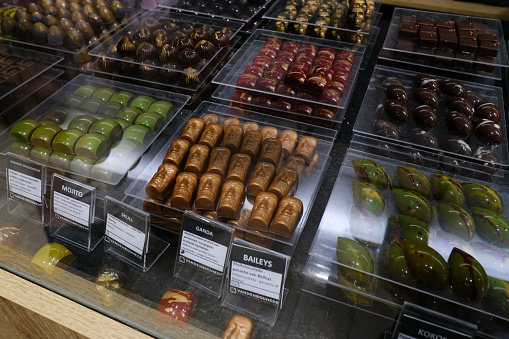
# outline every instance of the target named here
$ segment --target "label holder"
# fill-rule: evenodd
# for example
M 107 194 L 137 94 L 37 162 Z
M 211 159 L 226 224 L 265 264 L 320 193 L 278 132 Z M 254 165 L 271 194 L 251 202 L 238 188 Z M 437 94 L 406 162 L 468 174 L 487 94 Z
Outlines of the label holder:
M 95 212 L 96 188 L 68 178 L 58 174 L 52 174 L 50 197 L 51 197 L 49 231 L 51 236 L 56 237 L 73 244 L 89 252 L 95 249 L 95 248 L 104 237 L 104 223 L 101 221 L 95 222 Z
M 264 248 L 241 239 L 235 238 L 232 247 L 229 260 L 229 269 L 226 281 L 223 295 L 222 306 L 237 310 L 272 326 L 275 324 L 288 290 L 284 288 L 286 278 L 290 260 L 289 256 Z M 246 258 L 245 255 L 248 256 L 249 265 L 241 258 Z M 269 268 L 268 261 L 272 262 Z
M 104 244 L 105 251 L 134 266 L 140 268 L 146 273 L 170 245 L 170 243 L 151 234 L 149 222 L 149 214 L 111 197 L 106 195 L 104 202 L 105 240 Z
M 186 211 L 183 216 L 182 226 L 180 235 L 178 253 L 175 263 L 174 276 L 198 286 L 204 289 L 217 297 L 221 297 L 228 266 L 228 261 L 234 234 L 234 229 L 216 221 L 201 216 L 190 211 Z

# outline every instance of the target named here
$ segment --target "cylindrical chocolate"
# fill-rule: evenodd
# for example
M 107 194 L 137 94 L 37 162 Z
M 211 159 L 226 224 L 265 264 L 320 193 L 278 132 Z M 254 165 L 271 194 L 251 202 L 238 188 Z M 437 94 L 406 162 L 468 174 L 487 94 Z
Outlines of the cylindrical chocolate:
M 282 145 L 282 149 L 284 157 L 287 158 L 291 156 L 297 144 L 298 137 L 298 133 L 294 131 L 290 130 L 285 130 L 281 132 L 280 138 Z
M 200 139 L 198 143 L 201 144 L 208 146 L 211 149 L 217 146 L 219 143 L 223 135 L 223 129 L 221 125 L 217 124 L 211 123 L 206 125 L 204 129 Z
M 281 167 L 277 172 L 270 186 L 269 187 L 268 192 L 274 193 L 278 198 L 280 200 L 287 195 L 291 193 L 297 188 L 298 182 L 298 175 L 297 171 L 291 168 L 287 167 Z
M 180 168 L 187 156 L 191 145 L 189 141 L 184 139 L 179 138 L 172 141 L 164 158 L 163 162 L 173 164 Z
M 244 135 L 240 150 L 241 153 L 247 154 L 255 161 L 258 157 L 259 152 L 261 147 L 262 137 L 260 131 L 247 131 Z
M 190 148 L 189 155 L 186 162 L 184 169 L 185 172 L 191 172 L 195 174 L 199 177 L 204 172 L 205 166 L 208 160 L 210 150 L 207 146 L 199 144 L 195 144 Z
M 217 212 L 218 216 L 231 219 L 235 219 L 239 217 L 240 210 L 244 201 L 244 184 L 239 181 L 235 180 L 227 180 L 223 186 L 222 191 L 218 205 Z
M 201 119 L 197 118 L 191 118 L 187 123 L 180 137 L 181 138 L 187 140 L 192 144 L 196 143 L 196 142 L 200 137 L 202 133 L 205 126 L 205 122 Z
M 203 119 L 206 125 L 212 123 L 218 124 L 220 121 L 218 115 L 210 113 L 203 115 L 202 121 Z
M 240 211 L 240 215 L 239 219 L 233 219 L 228 221 L 227 224 L 231 225 L 235 227 L 234 236 L 238 238 L 243 239 L 245 238 L 245 231 L 243 230 L 247 229 L 247 224 L 249 217 L 251 213 L 251 209 L 249 208 L 243 208 L 241 212 Z
M 286 164 L 287 167 L 292 168 L 296 170 L 299 176 L 301 176 L 302 175 L 305 168 L 306 168 L 306 164 L 304 159 L 300 157 L 296 156 L 290 156 Z
M 318 163 L 319 157 L 318 153 L 315 153 L 315 154 L 311 162 L 306 168 L 306 174 L 308 175 L 312 173 L 316 168 Z
M 275 172 L 275 167 L 273 164 L 265 162 L 258 162 L 255 167 L 252 174 L 249 182 L 247 186 L 247 195 L 257 196 L 261 192 L 266 191 L 274 176 Z
M 172 197 L 170 196 L 165 203 L 163 209 L 163 216 L 167 217 L 174 218 L 182 219 L 183 215 L 183 213 L 182 211 L 177 209 L 177 207 L 172 207 L 171 204 L 171 199 Z
M 263 141 L 268 138 L 278 138 L 278 130 L 276 127 L 270 126 L 266 126 L 261 129 L 262 138 L 262 142 Z
M 181 172 L 177 177 L 174 189 L 169 201 L 171 207 L 181 209 L 191 209 L 194 193 L 198 184 L 198 179 L 196 174 L 188 172 Z
M 297 198 L 293 197 L 285 196 L 281 201 L 278 208 L 272 224 L 270 230 L 272 233 L 280 235 L 288 238 L 292 237 L 296 227 L 302 215 L 303 211 L 303 205 L 301 200 Z
M 222 181 L 221 177 L 217 174 L 213 173 L 204 173 L 200 179 L 195 201 L 195 208 L 203 210 L 215 210 L 216 204 L 220 189 Z
M 182 218 L 169 217 L 166 221 L 166 223 L 165 225 L 167 229 L 176 230 L 181 230 L 182 222 Z
M 299 142 L 295 151 L 295 155 L 301 157 L 305 160 L 307 165 L 309 165 L 313 159 L 314 155 L 316 154 L 317 146 L 317 142 L 316 138 L 308 136 L 302 136 L 299 141 Z
M 224 147 L 216 147 L 211 150 L 209 164 L 207 170 L 208 173 L 214 173 L 218 174 L 221 178 L 221 180 L 224 180 L 229 164 L 230 160 L 231 152 L 228 148 Z
M 153 176 L 147 185 L 145 189 L 146 194 L 152 198 L 160 200 L 164 200 L 173 188 L 179 170 L 177 166 L 173 164 L 164 163 L 159 166 L 157 172 Z
M 271 163 L 276 166 L 279 162 L 281 158 L 282 152 L 282 144 L 280 140 L 276 138 L 266 138 L 262 143 L 259 161 L 263 162 L 267 162 Z
M 254 131 L 259 132 L 259 127 L 258 123 L 251 121 L 247 121 L 249 122 L 245 122 L 242 126 L 244 133 L 244 134 L 250 131 Z
M 256 197 L 249 220 L 247 225 L 248 229 L 252 230 L 256 230 L 264 232 L 269 232 L 269 226 L 276 211 L 278 204 L 278 198 L 275 194 L 267 192 L 260 192 Z
M 250 173 L 251 163 L 251 158 L 249 155 L 242 153 L 235 153 L 231 158 L 230 165 L 226 176 L 226 180 L 236 180 L 241 182 L 244 184 L 247 179 L 248 174 Z
M 229 126 L 224 128 L 224 132 L 223 147 L 227 147 L 232 153 L 236 153 L 239 152 L 241 144 L 242 144 L 243 136 L 243 130 L 241 126 L 239 125 L 231 125 Z
M 207 218 L 212 220 L 216 220 L 216 221 L 218 220 L 218 216 L 216 211 L 207 211 L 203 213 L 203 216 Z
M 155 199 L 147 195 L 143 203 L 143 211 L 154 214 L 162 214 L 162 206 L 163 202 L 161 200 Z
M 240 121 L 238 118 L 234 117 L 228 117 L 223 120 L 223 129 L 225 129 L 229 126 L 233 125 L 234 126 L 240 126 Z

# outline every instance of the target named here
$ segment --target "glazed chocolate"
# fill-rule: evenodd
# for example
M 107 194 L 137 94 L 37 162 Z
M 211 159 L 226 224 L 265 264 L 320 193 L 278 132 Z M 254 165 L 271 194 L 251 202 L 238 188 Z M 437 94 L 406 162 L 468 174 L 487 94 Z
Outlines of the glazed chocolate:
M 184 139 L 176 139 L 172 141 L 164 158 L 163 161 L 165 163 L 173 164 L 180 168 L 184 163 L 184 161 L 188 155 L 189 151 L 191 145 L 189 141 Z
M 294 131 L 290 130 L 283 130 L 281 133 L 280 138 L 282 145 L 282 151 L 285 158 L 287 158 L 291 156 L 297 144 L 298 138 L 298 133 Z
M 466 95 L 467 91 L 466 89 L 461 82 L 452 79 L 449 79 L 445 80 L 439 81 L 440 89 L 450 96 L 456 96 L 463 97 Z
M 144 199 L 142 207 L 145 212 L 153 214 L 162 214 L 163 209 L 162 205 L 163 201 L 154 198 L 148 195 Z
M 494 151 L 487 147 L 479 147 L 474 153 L 474 157 L 479 160 L 479 163 L 484 166 L 486 171 L 491 174 L 495 174 L 498 170 L 500 161 L 498 156 Z
M 192 145 L 197 142 L 203 131 L 205 126 L 205 122 L 201 119 L 196 118 L 192 118 L 187 122 L 186 126 L 181 135 L 180 138 L 189 141 Z
M 472 152 L 471 148 L 465 140 L 459 137 L 455 136 L 450 136 L 447 141 L 447 150 L 456 154 L 461 155 L 469 156 L 473 153 Z
M 414 97 L 415 101 L 421 104 L 430 106 L 431 107 L 435 109 L 439 108 L 440 102 L 439 97 L 436 91 L 431 89 L 425 88 L 415 88 L 413 89 Z
M 208 146 L 211 149 L 217 146 L 219 143 L 223 135 L 223 129 L 221 125 L 219 124 L 214 123 L 210 123 L 205 125 L 203 132 L 198 143 L 201 144 Z
M 394 85 L 389 85 L 386 90 L 386 95 L 388 99 L 393 100 L 397 100 L 402 102 L 406 104 L 408 103 L 410 96 L 408 91 L 404 86 L 396 84 L 392 84 Z
M 226 172 L 228 168 L 230 160 L 231 152 L 228 148 L 224 147 L 214 147 L 211 152 L 209 164 L 207 170 L 208 173 L 214 173 L 218 174 L 221 178 L 221 180 L 224 180 Z
M 242 182 L 235 180 L 227 180 L 223 186 L 222 191 L 218 205 L 217 212 L 218 216 L 231 219 L 236 219 L 239 215 L 244 199 L 244 185 Z
M 302 215 L 303 211 L 303 205 L 301 200 L 297 198 L 287 196 L 282 199 L 280 203 L 270 229 L 271 232 L 288 238 L 292 237 L 296 227 Z
M 181 290 L 175 289 L 171 289 L 166 291 L 160 301 L 158 308 L 157 316 L 159 319 L 163 319 L 166 317 L 172 318 L 185 323 L 188 323 L 190 319 L 196 304 L 196 296 L 189 292 Z
M 202 120 L 204 120 L 205 124 L 208 124 L 213 123 L 217 124 L 220 122 L 219 117 L 217 114 L 208 113 L 203 116 Z
M 253 323 L 248 317 L 238 314 L 231 317 L 223 334 L 222 339 L 253 339 L 255 332 L 255 328 Z
M 302 136 L 300 139 L 296 149 L 294 155 L 303 158 L 306 162 L 307 165 L 309 165 L 317 151 L 317 142 L 316 138 L 308 136 Z
M 436 136 L 431 132 L 420 129 L 413 129 L 411 132 L 412 137 L 414 142 L 418 143 L 417 144 L 432 148 L 438 148 L 439 146 L 439 142 Z
M 276 138 L 266 138 L 262 143 L 259 161 L 263 162 L 267 162 L 272 164 L 276 166 L 279 162 L 281 158 L 282 154 L 282 144 L 280 140 Z
M 380 136 L 398 140 L 400 139 L 400 132 L 398 127 L 394 124 L 388 121 L 384 120 L 375 120 L 373 123 L 373 132 L 378 135 Z
M 244 134 L 245 134 L 250 131 L 259 131 L 259 127 L 258 123 L 250 121 L 246 122 L 242 125 L 242 126 Z
M 276 211 L 278 204 L 278 198 L 275 194 L 267 192 L 260 192 L 256 197 L 249 220 L 247 225 L 248 229 L 252 230 L 256 230 L 264 232 L 269 232 L 269 226 Z
M 247 179 L 248 174 L 250 173 L 252 158 L 248 154 L 240 153 L 235 153 L 231 158 L 230 165 L 226 176 L 226 180 L 236 180 L 241 182 L 244 184 Z
M 247 186 L 247 194 L 253 196 L 257 196 L 259 193 L 267 190 L 274 176 L 276 168 L 273 164 L 265 162 L 258 162 L 254 168 L 252 175 Z M 300 157 L 299 159 L 303 161 Z
M 499 107 L 492 103 L 487 102 L 483 102 L 478 105 L 475 110 L 477 117 L 484 119 L 492 120 L 494 122 L 498 124 L 500 121 L 502 117 L 502 113 Z
M 492 121 L 487 119 L 474 119 L 475 131 L 475 135 L 481 140 L 488 143 L 496 144 L 500 144 L 504 139 L 504 135 L 503 131 L 499 125 Z
M 410 119 L 410 111 L 406 105 L 402 102 L 395 100 L 387 100 L 384 105 L 384 110 L 387 115 L 393 120 L 398 123 L 407 123 Z
M 395 77 L 384 77 L 381 83 L 382 87 L 388 88 L 391 85 L 398 85 L 403 86 L 403 84 L 401 80 L 399 78 Z
M 465 99 L 466 99 L 471 102 L 474 107 L 476 107 L 481 103 L 485 102 L 484 101 L 483 97 L 477 93 L 472 91 L 467 91 L 467 92 L 465 95 Z
M 239 152 L 243 139 L 243 128 L 239 125 L 230 125 L 224 128 L 224 132 L 223 147 L 229 148 L 232 153 Z
M 247 154 L 254 160 L 258 158 L 258 155 L 261 147 L 262 139 L 262 134 L 257 130 L 255 131 L 249 131 L 245 132 L 239 152 Z
M 218 174 L 212 173 L 204 173 L 200 179 L 196 196 L 195 205 L 195 209 L 208 210 L 215 210 L 218 197 L 222 181 L 222 178 Z
M 449 130 L 454 134 L 461 137 L 467 137 L 471 135 L 473 131 L 472 121 L 464 114 L 456 111 L 452 111 L 447 114 L 446 120 Z
M 290 194 L 297 189 L 298 183 L 298 179 L 299 179 L 297 171 L 291 168 L 287 167 L 281 167 L 277 172 L 274 178 L 269 187 L 268 192 L 275 193 L 279 200 L 280 200 L 285 196 Z
M 475 111 L 474 107 L 470 102 L 464 98 L 460 97 L 447 97 L 446 100 L 446 104 L 448 109 L 452 111 L 457 111 L 464 114 L 471 120 L 474 118 Z
M 198 184 L 198 178 L 195 173 L 187 172 L 182 172 L 177 176 L 175 185 L 171 196 L 168 201 L 170 206 L 174 208 L 181 209 L 191 209 L 194 195 L 196 188 Z
M 262 143 L 265 139 L 270 138 L 277 138 L 278 136 L 278 130 L 276 127 L 270 126 L 266 126 L 261 129 L 262 139 Z
M 157 171 L 153 176 L 147 185 L 145 189 L 146 194 L 152 198 L 160 200 L 164 200 L 172 190 L 175 183 L 175 180 L 179 171 L 178 167 L 176 165 L 167 163 L 162 163 L 159 167 Z
M 427 105 L 419 105 L 414 109 L 413 113 L 413 117 L 416 124 L 426 128 L 430 129 L 436 126 L 439 120 L 438 116 L 435 110 L 431 107 Z
M 435 91 L 439 91 L 439 85 L 438 80 L 433 77 L 429 75 L 421 74 L 420 74 L 414 77 L 414 84 L 416 87 L 423 88 L 431 89 Z
M 304 170 L 307 168 L 305 160 L 303 158 L 296 156 L 292 156 L 288 158 L 288 159 L 285 166 L 293 169 L 296 170 L 300 178 L 304 173 Z
M 198 144 L 194 144 L 190 149 L 189 153 L 184 169 L 185 172 L 192 172 L 199 177 L 204 172 L 209 156 L 210 151 L 208 147 L 204 145 Z

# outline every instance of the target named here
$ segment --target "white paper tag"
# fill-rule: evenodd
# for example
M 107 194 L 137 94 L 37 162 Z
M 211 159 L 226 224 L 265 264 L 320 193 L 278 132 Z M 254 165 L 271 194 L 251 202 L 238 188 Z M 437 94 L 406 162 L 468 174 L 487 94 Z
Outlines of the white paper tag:
M 279 300 L 281 290 L 282 274 L 249 265 L 244 264 L 236 261 L 232 261 L 230 286 L 239 288 L 261 295 L 277 300 Z
M 8 168 L 8 180 L 9 188 L 10 192 L 14 193 L 34 201 L 38 203 L 42 203 L 41 180 Z
M 54 190 L 53 196 L 54 200 L 53 201 L 54 205 L 53 206 L 55 213 L 67 218 L 78 223 L 83 226 L 88 227 L 89 223 L 90 211 L 90 205 L 78 200 L 62 194 Z
M 141 256 L 143 252 L 143 249 L 145 241 L 145 233 L 135 228 L 123 221 L 108 213 L 107 215 L 106 228 L 105 235 L 109 237 L 121 245 L 126 247 L 137 254 Z
M 220 272 L 224 272 L 224 266 L 228 249 L 227 247 L 210 240 L 191 233 L 184 230 L 182 236 L 180 255 Z

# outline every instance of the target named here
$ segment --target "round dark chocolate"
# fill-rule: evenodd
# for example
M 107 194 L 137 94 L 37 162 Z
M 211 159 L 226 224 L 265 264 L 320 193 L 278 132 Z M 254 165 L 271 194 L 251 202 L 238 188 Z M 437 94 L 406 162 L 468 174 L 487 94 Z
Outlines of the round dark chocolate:
M 465 140 L 459 137 L 455 136 L 449 136 L 447 142 L 447 150 L 458 155 L 471 156 L 472 152 L 471 148 Z
M 180 74 L 177 70 L 176 71 L 177 67 L 174 63 L 167 63 L 162 66 L 164 67 L 160 69 L 159 72 L 160 77 L 162 78 L 164 82 L 169 83 L 176 82 L 179 78 Z
M 474 116 L 475 110 L 473 105 L 467 100 L 461 97 L 455 96 L 451 96 L 446 98 L 446 104 L 448 109 L 452 111 L 457 111 L 464 114 L 471 120 L 475 117 Z
M 413 114 L 413 119 L 416 124 L 426 128 L 430 129 L 436 126 L 439 120 L 438 116 L 435 110 L 431 107 L 427 105 L 419 105 L 414 109 Z
M 487 147 L 480 147 L 474 152 L 474 156 L 478 161 L 481 165 L 485 166 L 486 171 L 491 174 L 495 174 L 498 170 L 500 161 L 498 156 L 494 151 Z
M 461 82 L 458 81 L 453 79 L 446 79 L 448 80 L 443 80 L 439 82 L 440 87 L 442 91 L 444 91 L 447 95 L 452 96 L 458 96 L 463 97 L 466 95 L 467 91 L 466 89 Z
M 429 75 L 421 74 L 420 74 L 414 77 L 414 83 L 416 87 L 423 88 L 432 89 L 430 90 L 438 91 L 439 89 L 439 84 L 437 79 Z
M 140 65 L 139 66 L 138 73 L 141 78 L 148 80 L 152 80 L 157 77 L 159 71 L 154 62 L 154 61 L 150 60 L 146 60 L 142 62 L 144 63 Z
M 450 156 L 445 155 L 441 155 L 439 164 L 441 168 L 445 171 L 453 173 L 459 173 L 461 170 L 460 166 L 464 163 L 464 161 Z
M 475 110 L 477 117 L 484 119 L 488 119 L 494 121 L 495 123 L 499 123 L 502 117 L 502 113 L 499 107 L 493 103 L 485 102 L 483 102 L 478 105 Z
M 166 63 L 172 61 L 176 61 L 179 53 L 179 49 L 171 44 L 166 44 L 161 47 L 161 49 L 159 53 L 159 60 L 164 63 Z
M 440 102 L 437 92 L 431 89 L 425 88 L 414 88 L 413 91 L 415 100 L 419 103 L 425 105 L 427 105 L 435 109 L 438 109 Z
M 132 40 L 128 37 L 124 37 L 124 38 L 120 40 L 117 44 L 116 49 L 117 53 L 123 56 L 131 55 L 135 54 L 136 50 L 136 46 Z
M 203 28 L 201 27 L 197 28 L 195 28 L 190 34 L 189 36 L 195 43 L 201 40 L 207 40 L 209 36 L 208 32 Z
M 154 37 L 152 41 L 158 48 L 160 48 L 166 44 L 170 43 L 171 42 L 169 37 L 165 30 L 159 29 L 158 31 L 154 33 Z
M 127 76 L 135 76 L 138 70 L 138 66 L 137 64 L 132 62 L 133 61 L 132 59 L 128 57 L 124 57 L 122 61 L 120 63 L 117 70 L 119 74 Z
M 195 28 L 195 26 L 193 24 L 186 22 L 187 23 L 183 23 L 180 27 L 180 29 L 184 34 L 189 35 Z
M 229 45 L 230 43 L 230 38 L 224 33 L 220 31 L 216 31 L 209 39 L 209 41 L 213 43 L 216 47 L 217 48 L 225 47 Z
M 182 66 L 187 67 L 195 65 L 201 61 L 201 59 L 199 55 L 194 49 L 190 48 L 185 48 L 187 49 L 182 50 L 179 54 L 178 60 Z
M 472 121 L 464 114 L 456 111 L 452 111 L 447 114 L 446 120 L 449 130 L 454 134 L 461 137 L 467 137 L 472 134 L 473 128 Z
M 477 107 L 478 104 L 484 102 L 484 101 L 483 97 L 479 94 L 475 92 L 471 91 L 467 91 L 465 98 L 467 100 L 471 102 L 474 107 Z
M 409 93 L 407 89 L 403 86 L 401 85 L 394 84 L 388 86 L 386 91 L 386 95 L 388 99 L 393 100 L 397 100 L 407 104 L 409 100 Z
M 373 124 L 373 132 L 378 135 L 381 136 L 393 139 L 399 140 L 400 138 L 400 132 L 398 127 L 394 124 L 388 121 L 384 120 L 375 120 Z
M 196 43 L 194 47 L 195 51 L 203 58 L 209 58 L 213 56 L 215 54 L 216 50 L 215 46 L 210 42 L 206 40 L 201 40 Z
M 486 119 L 474 119 L 475 129 L 475 133 L 478 138 L 483 141 L 488 143 L 499 144 L 504 140 L 504 134 L 500 126 L 494 122 L 490 120 Z
M 132 37 L 133 40 L 135 44 L 139 44 L 145 42 L 149 42 L 153 39 L 153 35 L 149 29 L 143 28 L 138 28 L 137 30 L 133 32 Z
M 156 57 L 156 56 L 158 52 L 157 47 L 152 44 L 148 42 L 142 42 L 137 46 L 136 51 L 136 57 L 139 61 L 150 60 Z
M 181 36 L 183 37 L 179 37 L 175 43 L 175 46 L 181 51 L 187 48 L 192 48 L 194 47 L 193 40 L 187 36 Z
M 409 121 L 410 117 L 410 111 L 407 106 L 403 102 L 395 100 L 387 100 L 384 105 L 384 109 L 386 113 L 389 117 L 397 122 L 401 123 L 405 123 Z
M 414 142 L 420 145 L 432 148 L 438 148 L 439 146 L 439 142 L 437 138 L 432 132 L 426 131 L 422 129 L 416 128 L 411 131 L 412 139 Z

